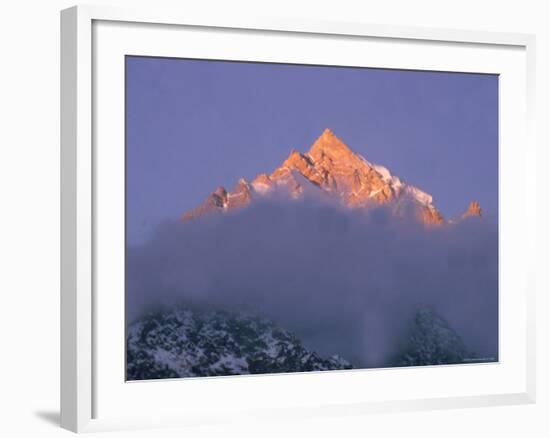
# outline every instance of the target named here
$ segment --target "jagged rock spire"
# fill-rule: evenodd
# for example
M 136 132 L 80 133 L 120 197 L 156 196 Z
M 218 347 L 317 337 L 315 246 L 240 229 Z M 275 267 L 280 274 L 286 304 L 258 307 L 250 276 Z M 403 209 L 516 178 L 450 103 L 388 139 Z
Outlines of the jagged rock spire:
M 477 201 L 473 200 L 469 205 L 467 210 L 466 210 L 462 216 L 463 218 L 470 217 L 481 217 L 482 215 L 482 210 L 479 203 Z

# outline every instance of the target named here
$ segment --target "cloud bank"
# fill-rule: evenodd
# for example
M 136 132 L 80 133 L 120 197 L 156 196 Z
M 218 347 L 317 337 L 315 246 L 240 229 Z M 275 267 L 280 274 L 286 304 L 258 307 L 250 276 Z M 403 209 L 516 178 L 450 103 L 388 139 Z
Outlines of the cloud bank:
M 127 248 L 126 261 L 127 312 L 129 321 L 158 306 L 181 304 L 195 308 L 258 312 L 297 334 L 306 346 L 324 355 L 339 354 L 358 366 L 374 367 L 386 365 L 407 332 L 408 325 L 419 306 L 428 305 L 449 322 L 462 338 L 469 349 L 484 357 L 498 357 L 498 233 L 495 225 L 473 218 L 448 226 L 426 228 L 408 215 L 397 217 L 383 206 L 362 212 L 345 209 L 314 199 L 286 202 L 273 199 L 258 202 L 243 210 L 185 223 L 167 222 L 160 225 L 149 241 L 140 246 Z

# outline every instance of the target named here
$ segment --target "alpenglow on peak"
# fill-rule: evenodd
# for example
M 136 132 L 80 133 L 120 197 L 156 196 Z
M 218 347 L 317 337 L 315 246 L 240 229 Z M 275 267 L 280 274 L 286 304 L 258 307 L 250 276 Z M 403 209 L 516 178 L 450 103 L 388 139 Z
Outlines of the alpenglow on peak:
M 405 206 L 412 206 L 419 221 L 427 225 L 445 224 L 445 220 L 432 203 L 432 196 L 416 187 L 408 184 L 392 174 L 386 167 L 372 163 L 356 153 L 327 127 L 313 143 L 306 154 L 293 149 L 285 161 L 270 174 L 260 173 L 250 182 L 241 178 L 231 192 L 220 187 L 199 206 L 183 215 L 181 220 L 188 221 L 200 217 L 206 214 L 219 213 L 245 207 L 257 199 L 276 193 L 286 196 L 290 199 L 301 199 L 306 193 L 317 192 L 331 197 L 344 206 L 353 209 L 367 208 L 378 205 L 390 205 L 396 213 Z
M 327 154 L 336 158 L 343 158 L 353 156 L 353 151 L 328 128 L 323 131 L 323 132 L 313 144 L 308 153 L 311 157 L 317 157 L 323 154 Z

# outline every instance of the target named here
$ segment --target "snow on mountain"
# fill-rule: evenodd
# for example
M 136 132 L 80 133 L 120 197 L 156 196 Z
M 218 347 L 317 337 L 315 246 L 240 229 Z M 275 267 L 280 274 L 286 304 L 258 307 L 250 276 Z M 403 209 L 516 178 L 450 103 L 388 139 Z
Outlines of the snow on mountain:
M 413 186 L 408 185 L 404 187 L 404 191 L 412 197 L 421 204 L 425 205 L 426 206 L 431 206 L 433 201 L 432 196 Z
M 148 315 L 130 324 L 127 333 L 127 380 L 133 380 L 254 374 L 352 369 L 356 367 L 337 355 L 326 358 L 305 348 L 297 337 L 288 331 L 278 327 L 271 321 L 245 314 L 240 314 L 224 311 L 194 311 L 180 307 L 171 310 Z M 449 324 L 429 307 L 422 307 L 415 313 L 407 337 L 400 343 L 404 346 L 385 366 L 412 366 L 462 363 L 475 360 L 476 354 L 467 350 L 461 338 Z
M 350 208 L 368 208 L 373 205 L 392 205 L 397 213 L 403 206 L 412 204 L 420 221 L 426 225 L 443 224 L 445 220 L 434 205 L 432 196 L 416 187 L 409 185 L 393 174 L 387 167 L 372 163 L 352 150 L 330 130 L 326 129 L 306 154 L 293 150 L 285 161 L 269 175 L 260 173 L 250 184 L 242 178 L 233 190 L 228 192 L 223 188 L 219 188 L 207 198 L 202 205 L 182 215 L 184 222 L 207 214 L 245 207 L 255 199 L 268 196 L 275 192 L 285 194 L 292 199 L 301 199 L 306 193 L 319 192 L 331 196 L 341 204 Z
M 348 369 L 352 366 L 339 356 L 324 358 L 314 352 L 307 350 L 293 334 L 278 327 L 270 321 L 252 316 L 221 311 L 200 312 L 181 308 L 177 308 L 173 310 L 149 315 L 135 322 L 128 327 L 127 340 L 127 380 L 133 380 L 269 373 L 315 371 Z

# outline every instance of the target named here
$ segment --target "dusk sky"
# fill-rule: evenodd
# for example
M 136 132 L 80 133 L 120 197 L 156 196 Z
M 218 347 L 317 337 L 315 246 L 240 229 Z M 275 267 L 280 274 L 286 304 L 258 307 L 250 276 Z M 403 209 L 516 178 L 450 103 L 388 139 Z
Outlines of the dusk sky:
M 431 194 L 435 205 L 447 219 L 460 215 L 472 199 L 478 200 L 486 216 L 496 219 L 498 211 L 498 77 L 493 75 L 446 73 L 358 68 L 348 68 L 134 57 L 126 57 L 126 77 L 127 235 L 129 244 L 143 241 L 154 227 L 164 219 L 177 219 L 184 212 L 196 207 L 219 185 L 231 189 L 241 176 L 251 181 L 258 173 L 270 173 L 284 161 L 292 148 L 305 153 L 325 128 L 329 128 L 351 148 L 372 162 L 384 165 L 395 175 Z

